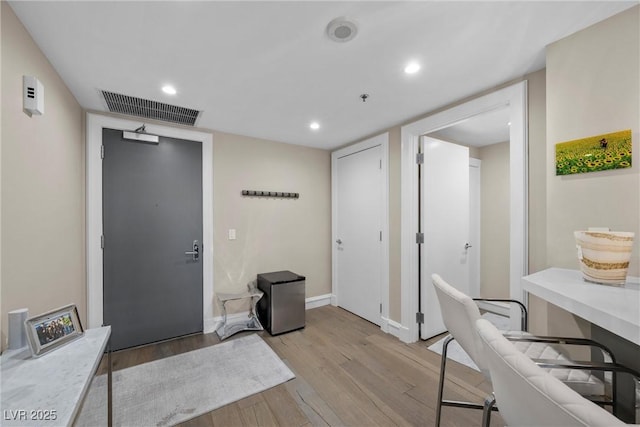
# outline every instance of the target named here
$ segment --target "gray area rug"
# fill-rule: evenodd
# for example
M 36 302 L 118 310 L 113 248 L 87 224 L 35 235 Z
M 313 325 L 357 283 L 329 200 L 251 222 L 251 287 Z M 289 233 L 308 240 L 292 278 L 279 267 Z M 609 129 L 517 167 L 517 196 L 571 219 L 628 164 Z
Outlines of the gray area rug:
M 296 376 L 258 335 L 254 334 L 212 346 L 113 372 L 113 426 L 169 426 L 185 421 L 290 380 Z M 106 425 L 107 416 L 106 407 L 107 385 L 106 374 L 94 378 L 75 425 L 80 426 L 95 426 Z
M 449 344 L 447 354 L 447 359 L 453 360 L 457 362 L 465 365 L 477 371 L 480 371 L 473 361 L 455 340 Z M 482 317 L 488 320 L 501 330 L 509 330 L 509 318 L 507 317 L 488 312 L 482 315 Z M 442 355 L 442 348 L 444 343 L 445 337 L 428 347 L 428 349 Z

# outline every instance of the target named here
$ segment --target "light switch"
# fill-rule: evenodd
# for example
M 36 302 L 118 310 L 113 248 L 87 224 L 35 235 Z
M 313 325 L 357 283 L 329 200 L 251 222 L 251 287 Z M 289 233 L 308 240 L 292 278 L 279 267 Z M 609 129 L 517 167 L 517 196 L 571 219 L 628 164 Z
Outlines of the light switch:
M 234 229 L 229 229 L 228 232 L 228 239 L 231 240 L 236 240 L 236 230 Z

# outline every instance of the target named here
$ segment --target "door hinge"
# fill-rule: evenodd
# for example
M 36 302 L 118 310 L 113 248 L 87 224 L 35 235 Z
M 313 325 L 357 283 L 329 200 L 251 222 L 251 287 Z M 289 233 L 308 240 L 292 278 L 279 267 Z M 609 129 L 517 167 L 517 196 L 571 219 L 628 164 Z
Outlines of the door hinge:
M 420 312 L 417 312 L 416 315 L 416 323 L 420 324 L 424 324 L 424 314 Z
M 100 245 L 101 245 L 101 249 L 104 249 L 104 235 L 101 235 L 100 240 L 101 240 Z
M 379 239 L 382 243 L 382 231 L 380 231 L 379 234 Z
M 417 153 L 416 156 L 416 163 L 419 164 L 423 164 L 424 162 L 424 153 Z
M 423 244 L 424 242 L 424 233 L 422 233 L 418 232 L 417 234 L 416 232 L 416 244 Z
M 104 145 L 101 145 L 100 151 L 100 155 L 101 159 L 104 159 L 105 153 L 105 149 Z
M 382 161 L 380 158 L 379 165 L 379 169 L 382 169 Z
M 382 314 L 382 303 L 380 303 L 380 314 Z

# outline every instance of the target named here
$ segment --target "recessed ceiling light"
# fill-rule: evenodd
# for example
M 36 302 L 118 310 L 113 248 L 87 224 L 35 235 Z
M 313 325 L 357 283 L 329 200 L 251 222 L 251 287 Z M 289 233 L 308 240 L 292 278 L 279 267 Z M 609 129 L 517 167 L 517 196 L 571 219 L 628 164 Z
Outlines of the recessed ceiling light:
M 506 124 L 509 126 L 511 126 L 511 122 L 510 121 Z
M 162 91 L 167 94 L 171 95 L 175 95 L 177 92 L 175 88 L 173 86 L 169 85 L 166 85 L 162 87 Z
M 410 62 L 410 63 L 406 65 L 404 69 L 405 73 L 410 74 L 414 74 L 418 72 L 420 70 L 421 66 L 416 62 Z
M 314 122 L 310 123 L 309 127 L 313 130 L 318 130 L 320 128 L 320 124 L 317 122 Z

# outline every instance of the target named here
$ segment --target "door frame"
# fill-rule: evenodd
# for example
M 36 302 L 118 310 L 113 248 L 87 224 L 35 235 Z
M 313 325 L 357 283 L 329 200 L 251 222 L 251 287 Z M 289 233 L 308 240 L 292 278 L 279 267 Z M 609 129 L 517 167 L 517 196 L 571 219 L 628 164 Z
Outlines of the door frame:
M 482 160 L 470 156 L 469 160 L 470 176 L 472 169 L 477 169 L 478 178 L 472 184 L 470 178 L 470 208 L 469 212 L 470 216 L 470 228 L 469 239 L 474 248 L 472 251 L 475 266 L 474 273 L 470 270 L 470 274 L 477 274 L 477 280 L 471 281 L 470 279 L 469 286 L 470 292 L 472 297 L 480 297 L 481 252 L 481 243 L 482 239 L 481 228 L 481 207 L 482 185 L 481 177 L 482 165 Z M 476 226 L 472 226 L 473 222 L 477 219 Z M 474 199 L 473 194 L 477 203 L 471 203 Z M 476 233 L 472 234 L 475 229 Z
M 121 118 L 92 113 L 87 113 L 86 118 L 86 254 L 87 280 L 87 320 L 89 328 L 101 327 L 103 323 L 103 252 L 101 246 L 101 237 L 103 232 L 102 203 L 102 168 L 101 149 L 103 128 L 122 130 L 134 130 L 144 122 L 149 133 L 167 137 L 202 142 L 202 178 L 203 222 L 202 253 L 203 283 L 203 332 L 213 331 L 215 324 L 213 310 L 214 285 L 213 280 L 213 136 L 209 133 L 150 123 L 143 119 L 138 120 Z
M 419 338 L 419 330 L 417 322 L 419 278 L 418 273 L 418 246 L 415 241 L 418 223 L 418 179 L 416 158 L 420 136 L 439 130 L 479 114 L 508 106 L 510 111 L 510 258 L 510 297 L 526 303 L 526 296 L 522 289 L 521 278 L 528 273 L 528 182 L 527 129 L 527 81 L 522 81 L 416 121 L 401 127 L 401 278 L 402 334 L 398 337 L 405 342 L 416 342 Z
M 389 168 L 388 164 L 389 158 L 389 133 L 384 133 L 332 152 L 331 157 L 331 174 L 332 178 L 331 187 L 332 209 L 332 285 L 331 304 L 337 307 L 339 285 L 337 274 L 337 259 L 338 253 L 335 241 L 337 240 L 338 200 L 337 190 L 338 186 L 337 162 L 339 158 L 381 145 L 382 171 L 383 176 L 381 224 L 383 238 L 382 243 L 382 250 L 381 287 L 380 291 L 382 308 L 380 328 L 388 333 L 389 325 L 389 210 L 388 196 L 389 192 Z

